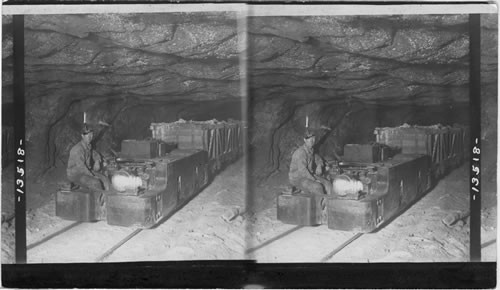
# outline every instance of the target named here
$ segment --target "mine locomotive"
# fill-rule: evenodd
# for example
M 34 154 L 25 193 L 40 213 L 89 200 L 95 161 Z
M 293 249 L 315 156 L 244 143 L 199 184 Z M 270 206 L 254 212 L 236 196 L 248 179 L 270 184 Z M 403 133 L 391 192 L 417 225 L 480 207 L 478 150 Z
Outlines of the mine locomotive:
M 331 163 L 330 178 L 334 192 L 328 195 L 320 195 L 304 192 L 286 191 L 277 196 L 277 218 L 284 223 L 307 226 L 327 224 L 328 229 L 358 232 L 372 232 L 399 214 L 424 195 L 445 174 L 462 163 L 467 157 L 468 128 L 463 126 L 444 127 L 439 125 L 431 126 L 411 126 L 405 125 L 393 128 L 376 128 L 375 133 L 377 140 L 371 144 L 345 144 L 343 162 Z
M 226 165 L 235 161 L 243 152 L 243 137 L 245 126 L 244 122 L 233 121 L 225 122 L 211 121 L 199 122 L 182 120 L 172 123 L 151 123 L 152 137 L 146 140 L 122 140 L 121 151 L 108 167 L 107 172 L 112 185 L 108 192 L 94 192 L 83 188 L 76 190 L 60 190 L 56 196 L 56 216 L 70 220 L 90 222 L 106 219 L 108 224 L 112 225 L 143 228 L 150 228 L 173 213 L 197 194 Z

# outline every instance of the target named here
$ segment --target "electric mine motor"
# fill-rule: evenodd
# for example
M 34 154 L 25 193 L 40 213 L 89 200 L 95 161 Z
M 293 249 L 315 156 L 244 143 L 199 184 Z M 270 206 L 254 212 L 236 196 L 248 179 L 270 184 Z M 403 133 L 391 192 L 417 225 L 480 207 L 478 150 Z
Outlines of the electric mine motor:
M 122 140 L 120 155 L 108 165 L 107 170 L 111 183 L 111 189 L 106 192 L 94 192 L 87 190 L 60 190 L 56 197 L 56 215 L 64 219 L 80 221 L 96 221 L 106 219 L 108 224 L 129 227 L 150 228 L 173 213 L 197 194 L 208 184 L 212 177 L 226 165 L 235 161 L 242 153 L 242 131 L 245 127 L 244 122 L 232 121 L 228 122 L 210 121 L 188 121 L 180 120 L 173 123 L 155 123 L 151 125 L 154 137 L 144 140 Z
M 440 177 L 451 169 L 457 167 L 467 155 L 465 151 L 468 134 L 468 127 L 417 126 L 411 127 L 406 124 L 398 128 L 377 128 L 375 132 L 380 143 L 368 144 L 346 144 L 344 151 L 344 161 L 332 167 L 329 177 L 332 183 L 332 192 L 328 195 L 320 195 L 304 192 L 297 194 L 283 193 L 278 196 L 277 205 L 277 219 L 285 223 L 310 226 L 327 224 L 329 229 L 360 232 L 372 232 L 390 219 L 396 216 L 425 194 Z

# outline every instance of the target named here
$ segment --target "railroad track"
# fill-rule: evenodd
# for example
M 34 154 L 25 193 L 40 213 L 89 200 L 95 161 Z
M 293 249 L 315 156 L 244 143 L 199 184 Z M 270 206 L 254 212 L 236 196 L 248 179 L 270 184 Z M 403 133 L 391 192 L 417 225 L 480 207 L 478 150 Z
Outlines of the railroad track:
M 117 243 L 109 249 L 104 253 L 98 257 L 97 257 L 95 261 L 98 262 L 102 262 L 108 257 L 115 251 L 124 244 L 132 238 L 141 232 L 142 232 L 143 229 L 136 229 L 131 233 Z
M 298 230 L 305 228 L 304 226 L 297 226 L 280 234 L 275 237 L 270 239 L 255 247 L 249 249 L 245 251 L 246 255 L 256 252 L 267 246 L 292 233 Z M 320 262 L 326 262 L 330 260 L 335 255 L 341 251 L 350 244 L 359 238 L 365 233 L 359 233 L 355 234 L 351 237 L 346 240 L 340 245 L 336 247 L 330 252 L 322 258 L 321 257 Z
M 144 230 L 139 228 L 133 230 L 127 235 L 119 241 L 110 247 L 102 254 L 93 259 L 96 262 L 103 262 L 113 254 L 117 250 L 137 235 L 141 233 Z M 42 239 L 27 246 L 28 251 L 45 243 L 58 236 L 59 236 L 84 224 L 83 222 L 75 222 L 43 238 Z M 275 243 L 284 237 L 306 227 L 304 226 L 296 226 L 270 239 L 255 247 L 249 249 L 245 251 L 246 255 L 256 252 L 271 244 Z M 321 258 L 319 262 L 327 262 L 333 258 L 334 256 L 363 235 L 363 233 L 356 233 L 334 249 L 322 258 Z
M 83 225 L 88 225 L 88 223 L 80 222 L 77 221 L 72 223 L 65 227 L 55 232 L 50 234 L 35 242 L 27 245 L 27 252 L 41 245 L 46 243 L 55 238 L 65 234 L 73 230 L 75 230 Z M 102 262 L 106 260 L 110 256 L 118 249 L 135 236 L 139 234 L 143 229 L 139 228 L 134 230 L 112 246 L 107 249 L 104 253 L 98 256 L 94 260 L 93 258 L 94 262 Z
M 329 261 L 332 257 L 343 249 L 348 245 L 355 241 L 356 240 L 364 234 L 362 233 L 357 233 L 352 237 L 348 239 L 343 243 L 321 259 L 320 262 L 325 262 Z
M 40 245 L 45 243 L 54 238 L 78 226 L 82 224 L 84 222 L 75 222 L 45 237 L 38 241 L 31 244 L 27 245 L 27 249 L 28 251 Z

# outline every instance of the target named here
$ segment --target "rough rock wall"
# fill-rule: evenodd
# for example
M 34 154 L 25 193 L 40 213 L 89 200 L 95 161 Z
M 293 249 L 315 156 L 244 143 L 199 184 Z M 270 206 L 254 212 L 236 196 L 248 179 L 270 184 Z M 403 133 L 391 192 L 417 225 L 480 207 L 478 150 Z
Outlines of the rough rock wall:
M 469 123 L 469 48 L 468 15 L 408 15 L 403 16 L 281 17 L 258 17 L 249 19 L 250 94 L 255 104 L 254 114 L 260 117 L 259 107 L 275 108 L 274 117 L 290 114 L 289 108 L 280 104 L 294 102 L 292 121 L 279 127 L 288 129 L 280 142 L 279 168 L 287 170 L 292 151 L 302 143 L 306 114 L 309 114 L 309 125 L 314 126 L 338 124 L 321 144 L 320 151 L 327 155 L 334 148 L 340 154 L 345 143 L 360 143 L 374 140 L 373 129 L 377 126 L 397 126 L 404 123 L 428 125 L 437 124 Z M 483 123 L 496 123 L 496 109 L 497 25 L 491 15 L 482 17 L 482 70 L 481 74 L 483 99 L 483 111 Z M 281 134 L 272 120 L 261 117 L 253 119 L 255 127 L 251 132 L 257 132 L 251 139 L 255 144 L 275 152 L 272 148 L 275 144 L 269 136 Z M 487 132 L 496 131 L 496 126 L 490 126 Z M 337 124 L 336 118 L 344 119 Z
M 481 16 L 481 122 L 482 170 L 482 182 L 483 204 L 488 207 L 496 205 L 497 195 L 496 176 L 498 167 L 497 164 L 497 155 L 498 151 L 497 144 L 498 92 L 498 16 L 495 14 Z
M 58 161 L 65 163 L 69 147 L 79 139 L 79 128 L 83 120 L 83 111 L 87 112 L 88 120 L 100 131 L 105 129 L 96 122 L 103 121 L 113 126 L 105 130 L 101 140 L 108 145 L 118 141 L 112 138 L 140 138 L 149 132 L 148 128 L 151 121 L 172 121 L 185 115 L 196 120 L 200 111 L 193 107 L 208 105 L 216 111 L 204 115 L 213 118 L 219 115 L 217 110 L 226 109 L 228 100 L 233 108 L 232 118 L 238 117 L 240 92 L 237 25 L 234 13 L 174 13 L 170 14 L 100 14 L 78 15 L 25 15 L 25 36 L 26 132 L 31 164 L 57 165 Z M 3 89 L 9 91 L 12 81 L 12 40 L 12 34 L 4 34 L 3 51 Z M 6 93 L 2 99 L 3 104 L 12 102 L 12 94 Z M 3 17 L 4 27 L 11 25 L 12 17 Z
M 12 70 L 13 61 L 12 57 L 13 51 L 13 47 L 12 16 L 3 15 L 2 18 L 2 101 L 3 117 L 2 124 L 6 125 L 6 121 L 11 123 L 12 115 L 8 115 L 10 110 L 5 110 L 5 104 L 11 104 L 13 96 L 13 68 Z

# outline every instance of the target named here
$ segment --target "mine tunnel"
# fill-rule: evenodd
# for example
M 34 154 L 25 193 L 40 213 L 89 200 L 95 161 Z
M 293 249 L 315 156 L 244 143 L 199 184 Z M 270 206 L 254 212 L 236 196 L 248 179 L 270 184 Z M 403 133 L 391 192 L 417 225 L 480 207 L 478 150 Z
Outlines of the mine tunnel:
M 304 230 L 300 225 L 321 223 L 307 216 L 310 208 L 304 204 L 308 202 L 315 203 L 313 199 L 288 197 L 280 199 L 276 193 L 294 189 L 286 189 L 293 155 L 304 142 L 304 131 L 316 130 L 316 152 L 329 160 L 349 158 L 344 150 L 348 144 L 369 144 L 378 141 L 377 128 L 399 128 L 409 126 L 450 126 L 471 124 L 469 98 L 478 98 L 476 94 L 470 95 L 471 42 L 469 20 L 467 15 L 426 16 L 420 15 L 395 16 L 281 17 L 253 17 L 249 19 L 249 124 L 251 204 L 269 218 L 276 216 L 275 207 L 278 202 L 278 219 L 299 227 L 267 234 L 268 224 L 257 224 L 252 228 L 254 259 L 266 261 L 319 261 L 321 250 L 311 251 L 290 250 L 300 244 L 319 249 L 328 241 L 347 239 L 336 237 L 324 238 L 312 229 Z M 424 223 L 429 231 L 438 231 L 430 238 L 435 243 L 444 232 L 438 216 L 454 210 L 467 211 L 468 205 L 466 164 L 470 162 L 466 161 L 436 179 L 436 184 L 425 197 L 383 229 L 377 235 L 389 235 L 377 242 L 369 238 L 357 240 L 350 248 L 337 254 L 332 261 L 387 261 L 418 260 L 429 254 L 435 256 L 429 260 L 440 260 L 432 245 L 414 245 L 410 242 L 404 246 L 392 242 L 384 254 L 370 254 L 377 250 L 367 244 L 376 243 L 380 247 L 393 238 L 410 241 L 414 236 L 429 236 L 417 233 Z M 484 182 L 482 223 L 486 222 L 490 210 L 496 211 L 495 201 L 496 139 L 496 73 L 495 22 L 481 16 L 480 51 L 481 93 L 481 134 L 484 153 L 493 158 L 482 163 Z M 276 237 L 277 241 L 263 248 L 261 240 L 270 237 Z M 488 246 L 487 240 L 493 240 L 483 231 L 482 247 Z M 408 231 L 391 227 L 401 223 L 409 226 Z M 446 184 L 456 182 L 463 189 L 451 188 Z M 349 228 L 351 221 L 344 221 L 342 227 Z M 468 229 L 458 231 L 458 236 L 468 233 Z M 346 215 L 344 219 L 356 219 L 355 215 Z M 449 253 L 449 259 L 455 260 L 457 256 Z M 328 227 L 332 223 L 328 211 Z M 319 237 L 315 243 L 311 236 Z
M 25 123 L 28 187 L 27 210 L 28 262 L 90 262 L 132 229 L 109 226 L 102 220 L 76 232 L 69 221 L 62 221 L 54 215 L 56 193 L 66 182 L 66 168 L 71 148 L 80 141 L 83 122 L 93 126 L 96 150 L 105 156 L 122 151 L 122 141 L 152 139 L 151 124 L 159 123 L 223 121 L 236 120 L 245 124 L 244 152 L 218 171 L 200 193 L 157 227 L 140 233 L 144 237 L 116 251 L 107 261 L 238 259 L 249 258 L 267 262 L 317 261 L 329 251 L 323 245 L 336 246 L 353 233 L 331 230 L 324 226 L 296 228 L 276 220 L 277 197 L 289 184 L 288 172 L 294 151 L 303 144 L 306 130 L 315 131 L 315 151 L 326 160 L 344 159 L 346 144 L 372 144 L 376 142 L 375 128 L 410 126 L 466 126 L 470 125 L 470 31 L 468 15 L 421 15 L 248 17 L 245 28 L 234 12 L 48 15 L 25 15 L 23 25 L 24 41 Z M 352 251 L 345 251 L 332 261 L 467 261 L 469 229 L 466 215 L 461 226 L 447 227 L 441 221 L 447 214 L 465 212 L 468 208 L 468 161 L 465 160 L 440 178 L 426 195 L 379 232 L 362 237 Z M 486 259 L 495 259 L 496 210 L 497 16 L 483 14 L 480 23 L 480 69 L 481 100 L 483 242 Z M 2 263 L 13 262 L 13 138 L 13 110 L 14 32 L 13 17 L 3 15 L 2 113 Z M 246 35 L 246 50 L 239 49 L 242 30 Z M 97 235 L 104 241 L 99 248 L 91 238 Z M 298 255 L 296 244 L 306 245 Z M 89 241 L 78 239 L 84 232 Z M 158 240 L 162 241 L 160 250 L 155 246 Z

